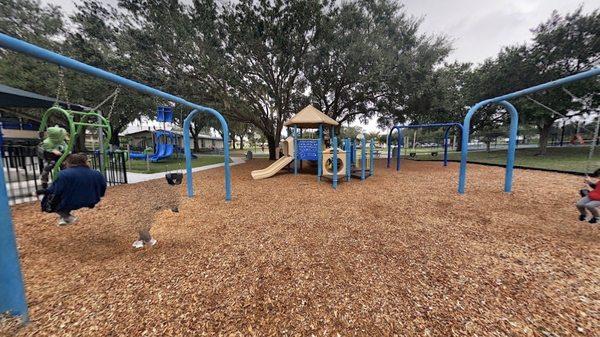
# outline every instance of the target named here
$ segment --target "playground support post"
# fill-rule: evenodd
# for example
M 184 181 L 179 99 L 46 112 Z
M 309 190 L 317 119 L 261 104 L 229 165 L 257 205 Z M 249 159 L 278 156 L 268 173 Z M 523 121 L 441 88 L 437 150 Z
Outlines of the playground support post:
M 0 174 L 0 259 L 0 313 L 8 312 L 10 314 L 16 316 L 20 316 L 24 323 L 28 320 L 27 304 L 25 292 L 14 231 L 8 199 L 4 174 Z M 2 160 L 0 160 L 0 172 L 4 172 Z
M 369 169 L 369 176 L 373 176 L 374 172 L 374 154 L 375 146 L 374 141 L 375 140 L 371 139 L 370 146 L 370 157 L 369 164 L 370 162 Z
M 294 153 L 294 175 L 298 175 L 298 157 L 297 155 L 298 151 L 297 146 L 298 142 L 297 140 L 298 136 L 298 132 L 297 125 L 294 125 L 293 130 Z
M 443 157 L 444 166 L 447 166 L 448 164 L 448 139 L 449 133 L 451 126 L 447 127 L 444 134 L 443 147 L 444 152 Z
M 344 147 L 346 154 L 346 181 L 349 182 L 351 178 L 352 164 L 351 159 L 352 161 L 352 152 L 353 150 L 350 145 L 350 138 L 345 138 L 344 141 Z
M 363 134 L 363 136 L 361 139 L 361 181 L 363 181 L 365 180 L 366 164 L 366 139 Z
M 83 73 L 132 89 L 145 94 L 160 97 L 166 100 L 183 105 L 196 110 L 199 112 L 207 113 L 215 117 L 220 122 L 223 133 L 225 177 L 225 184 L 226 200 L 230 200 L 231 196 L 231 183 L 230 170 L 229 135 L 227 122 L 219 112 L 210 108 L 190 102 L 182 98 L 159 90 L 120 76 L 75 60 L 34 45 L 9 36 L 5 34 L 0 33 L 0 47 L 8 49 L 43 60 Z M 193 187 L 188 186 L 188 195 L 193 197 Z M 184 129 L 184 134 L 189 133 L 189 129 Z
M 318 133 L 319 131 L 318 147 L 317 158 L 318 156 L 317 165 L 317 169 L 318 167 L 317 174 L 317 180 L 320 181 L 322 174 L 322 167 L 323 137 L 323 125 L 321 124 L 320 123 Z
M 337 161 L 338 157 L 337 144 L 337 137 L 333 136 L 335 137 L 332 137 L 332 146 L 333 154 L 332 158 L 333 164 L 332 162 L 333 170 L 333 189 L 337 188 L 338 180 L 338 171 L 337 173 L 338 168 Z
M 396 152 L 397 158 L 396 167 L 396 171 L 399 171 L 400 169 L 400 165 L 401 147 L 401 141 L 403 137 L 401 130 L 402 129 L 398 129 L 397 147 Z M 406 142 L 405 143 L 406 145 Z M 405 148 L 406 150 L 406 147 Z M 406 152 L 405 153 L 406 155 Z

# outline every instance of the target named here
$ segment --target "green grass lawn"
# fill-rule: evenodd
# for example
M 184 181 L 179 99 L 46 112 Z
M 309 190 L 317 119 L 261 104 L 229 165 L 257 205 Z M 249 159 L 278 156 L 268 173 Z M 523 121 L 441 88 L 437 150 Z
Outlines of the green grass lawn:
M 131 160 L 127 162 L 127 169 L 129 172 L 142 173 L 153 173 L 164 172 L 168 170 L 177 170 L 181 165 L 181 169 L 185 170 L 185 157 L 180 157 L 180 160 L 174 157 L 154 163 L 149 163 L 149 169 L 148 171 L 146 161 L 142 160 Z M 214 164 L 221 163 L 224 161 L 224 157 L 219 155 L 202 155 L 192 161 L 192 167 L 199 167 Z
M 231 155 L 234 156 L 245 157 L 248 150 L 253 152 L 253 157 L 258 158 L 267 158 L 269 157 L 269 153 L 268 148 L 265 147 L 265 151 L 261 151 L 260 147 L 254 148 L 256 147 L 249 147 L 251 148 L 246 148 L 242 150 L 238 149 L 233 150 L 232 148 L 230 151 Z
M 526 167 L 579 172 L 585 173 L 586 169 L 591 172 L 600 167 L 600 148 L 596 149 L 593 160 L 588 163 L 587 159 L 589 150 L 589 147 L 553 147 L 548 149 L 547 154 L 543 156 L 536 155 L 538 152 L 537 148 L 517 149 L 515 161 L 515 165 Z M 488 153 L 484 151 L 470 152 L 468 158 L 469 162 L 489 163 L 502 165 L 506 164 L 506 150 L 496 150 Z M 417 159 L 422 160 L 443 160 L 443 151 L 439 151 L 438 156 L 433 158 L 430 154 L 431 151 L 423 152 L 417 151 Z M 449 152 L 449 160 L 460 160 L 460 152 Z

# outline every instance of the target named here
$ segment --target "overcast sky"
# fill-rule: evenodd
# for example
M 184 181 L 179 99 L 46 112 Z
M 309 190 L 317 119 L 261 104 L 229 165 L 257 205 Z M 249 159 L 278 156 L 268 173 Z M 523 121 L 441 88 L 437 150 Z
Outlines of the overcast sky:
M 409 14 L 423 19 L 421 29 L 423 33 L 444 34 L 453 41 L 454 50 L 450 57 L 450 61 L 456 60 L 464 62 L 478 63 L 489 57 L 495 56 L 503 46 L 530 41 L 532 35 L 530 29 L 549 18 L 554 8 L 563 14 L 574 11 L 579 5 L 584 5 L 584 10 L 588 12 L 600 7 L 600 0 L 428 0 L 401 0 Z M 42 0 L 46 2 L 61 5 L 68 13 L 74 9 L 73 0 Z M 370 131 L 375 130 L 375 123 L 373 122 L 365 128 Z M 115 4 L 118 0 L 106 0 L 107 3 Z
M 554 8 L 563 14 L 574 11 L 582 3 L 586 12 L 600 7 L 600 0 L 454 0 L 450 1 L 438 0 L 403 0 L 407 12 L 418 17 L 423 17 L 422 30 L 429 33 L 444 34 L 451 38 L 455 49 L 451 57 L 460 61 L 481 62 L 486 58 L 495 56 L 503 46 L 529 41 L 532 36 L 530 29 L 549 18 Z
M 571 12 L 583 3 L 585 12 L 600 8 L 600 0 L 401 0 L 409 14 L 423 18 L 422 31 L 427 33 L 444 34 L 453 40 L 454 51 L 451 56 L 451 60 L 479 63 L 488 57 L 494 57 L 503 46 L 528 41 L 532 38 L 530 29 L 547 19 L 555 8 L 561 13 Z M 74 9 L 73 0 L 42 0 L 45 2 L 59 5 L 69 12 Z M 106 3 L 116 4 L 117 0 L 105 0 Z

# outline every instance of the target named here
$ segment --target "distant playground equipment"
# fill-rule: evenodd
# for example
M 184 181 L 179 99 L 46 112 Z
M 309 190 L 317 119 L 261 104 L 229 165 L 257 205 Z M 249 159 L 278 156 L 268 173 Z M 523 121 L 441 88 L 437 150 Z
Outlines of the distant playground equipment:
M 404 145 L 403 129 L 441 128 L 445 129 L 443 141 L 443 166 L 447 166 L 448 158 L 449 132 L 454 127 L 458 128 L 462 132 L 463 127 L 460 123 L 452 122 L 450 123 L 433 123 L 427 124 L 405 125 L 397 125 L 392 127 L 387 137 L 387 167 L 390 167 L 392 156 L 393 158 L 392 151 L 393 132 L 397 130 L 397 144 L 395 156 L 396 158 L 396 170 L 400 171 L 401 149 Z M 439 153 L 432 151 L 430 156 L 435 157 Z M 411 157 L 416 157 L 416 152 L 412 152 L 408 155 Z
M 179 145 L 179 139 L 181 139 L 181 135 L 174 132 L 175 126 L 171 125 L 171 130 L 166 130 L 166 123 L 173 123 L 173 108 L 169 106 L 158 106 L 157 109 L 156 121 L 163 123 L 163 129 L 156 130 L 152 131 L 152 139 L 153 147 L 148 147 L 142 151 L 129 151 L 129 159 L 145 160 L 155 163 L 171 157 L 175 154 L 179 155 L 184 154 L 184 150 Z M 198 157 L 192 154 L 193 159 Z
M 284 124 L 289 128 L 288 134 L 292 134 L 285 141 L 281 142 L 280 147 L 284 155 L 267 168 L 251 172 L 253 179 L 263 179 L 273 176 L 281 170 L 293 164 L 293 169 L 295 176 L 302 168 L 302 162 L 317 163 L 317 178 L 319 182 L 322 177 L 331 179 L 333 187 L 337 187 L 339 177 L 346 177 L 346 181 L 350 181 L 352 176 L 357 177 L 363 180 L 374 174 L 374 150 L 375 144 L 373 139 L 368 146 L 363 135 L 358 141 L 347 138 L 342 140 L 342 144 L 338 144 L 338 139 L 335 135 L 335 127 L 340 124 L 311 105 L 310 104 Z M 317 139 L 302 138 L 305 129 L 317 129 Z M 325 146 L 324 128 L 329 127 L 330 146 Z
M 146 147 L 143 151 L 139 152 L 140 151 L 130 151 L 129 154 L 129 158 L 132 159 L 140 159 L 145 160 L 149 159 L 149 158 L 153 152 L 153 148 L 151 147 Z
M 151 162 L 157 162 L 161 160 L 169 158 L 173 155 L 175 146 L 175 141 L 176 137 L 174 133 L 170 131 L 164 130 L 157 130 L 153 132 L 154 143 L 155 147 L 154 154 L 150 158 Z

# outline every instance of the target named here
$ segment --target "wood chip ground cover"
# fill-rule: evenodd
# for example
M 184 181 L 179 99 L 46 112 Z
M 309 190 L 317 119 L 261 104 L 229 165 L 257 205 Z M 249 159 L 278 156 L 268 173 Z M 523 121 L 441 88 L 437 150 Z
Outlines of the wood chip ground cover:
M 600 336 L 600 227 L 578 222 L 574 205 L 582 178 L 552 173 L 516 170 L 513 194 L 502 193 L 503 169 L 473 165 L 469 166 L 467 195 L 457 195 L 457 164 L 444 168 L 438 163 L 404 161 L 401 173 L 385 169 L 383 160 L 378 163 L 375 176 L 363 182 L 342 183 L 335 191 L 328 182 L 317 183 L 315 175 L 282 174 L 260 181 L 251 180 L 250 171 L 270 164 L 264 159 L 233 167 L 233 201 L 224 203 L 222 168 L 194 174 L 197 198 L 185 199 L 185 186 L 179 186 L 180 214 L 156 207 L 168 186 L 162 180 L 112 188 L 97 209 L 76 212 L 81 222 L 66 228 L 55 227 L 55 216 L 39 213 L 36 203 L 12 208 L 27 291 L 31 323 L 17 330 L 13 320 L 0 320 L 0 334 L 23 336 L 56 336 L 277 335 L 302 336 L 310 335 L 489 336 Z M 130 246 L 140 223 L 153 223 L 152 232 L 159 241 L 157 248 L 134 251 Z

